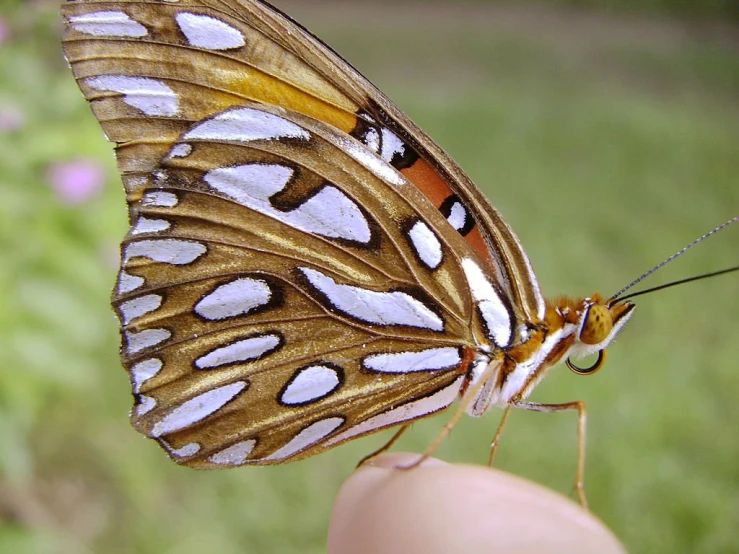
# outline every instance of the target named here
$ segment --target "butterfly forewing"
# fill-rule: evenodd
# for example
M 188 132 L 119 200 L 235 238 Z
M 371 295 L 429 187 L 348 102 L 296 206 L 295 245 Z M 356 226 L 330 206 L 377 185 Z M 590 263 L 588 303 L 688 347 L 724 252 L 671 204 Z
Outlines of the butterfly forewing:
M 513 331 L 543 309 L 540 296 L 523 251 L 506 225 L 484 230 L 499 216 L 448 157 L 348 64 L 295 23 L 260 1 L 72 2 L 65 5 L 65 52 L 79 84 L 109 138 L 117 144 L 117 157 L 129 201 L 131 229 L 122 246 L 122 267 L 113 300 L 122 324 L 122 360 L 131 374 L 136 403 L 131 417 L 138 430 L 159 440 L 177 461 L 197 466 L 273 463 L 308 455 L 357 436 L 443 409 L 458 395 L 482 343 L 486 352 L 514 343 Z M 486 298 L 488 316 L 480 316 Z
M 484 259 L 502 287 L 527 320 L 542 319 L 544 303 L 530 264 L 514 233 L 491 204 L 450 157 L 362 75 L 312 34 L 264 2 L 238 0 L 220 1 L 132 2 L 73 2 L 64 9 L 69 23 L 64 49 L 81 86 L 110 139 L 125 144 L 118 147 L 118 161 L 128 190 L 138 191 L 139 175 L 154 168 L 168 146 L 191 123 L 249 99 L 282 106 L 317 118 L 364 141 L 411 180 L 444 214 Z M 138 83 L 151 91 L 148 97 L 128 95 L 129 101 L 148 103 L 152 95 L 162 99 L 149 118 L 142 118 L 141 111 L 122 104 L 109 102 L 110 97 L 130 89 L 132 75 L 155 81 Z M 111 82 L 112 76 L 121 76 L 125 79 Z

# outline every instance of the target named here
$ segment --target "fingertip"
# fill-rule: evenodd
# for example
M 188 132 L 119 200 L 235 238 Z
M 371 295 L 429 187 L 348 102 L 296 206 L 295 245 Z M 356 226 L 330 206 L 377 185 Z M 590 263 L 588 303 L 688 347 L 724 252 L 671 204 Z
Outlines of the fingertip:
M 533 483 L 506 473 L 478 466 L 452 465 L 433 459 L 426 460 L 420 467 L 405 471 L 395 468 L 418 461 L 418 454 L 395 453 L 379 457 L 358 469 L 341 488 L 335 504 L 329 529 L 328 550 L 330 554 L 353 554 L 419 552 L 430 554 L 462 551 L 472 554 L 479 552 L 494 553 L 583 553 L 624 554 L 624 549 L 608 529 L 591 514 L 566 497 Z
M 376 467 L 394 470 L 405 468 L 417 463 L 422 455 L 410 453 L 395 452 L 378 456 L 368 461 L 360 467 Z M 436 458 L 430 457 L 422 460 L 418 467 L 433 467 L 448 466 L 449 464 Z

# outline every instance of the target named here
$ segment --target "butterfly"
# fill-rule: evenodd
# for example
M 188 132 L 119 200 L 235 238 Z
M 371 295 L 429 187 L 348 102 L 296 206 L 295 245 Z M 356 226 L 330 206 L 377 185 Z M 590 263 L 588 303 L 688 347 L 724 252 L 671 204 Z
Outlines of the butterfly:
M 606 347 L 634 312 L 632 301 L 601 297 L 544 299 L 528 257 L 510 226 L 451 158 L 384 95 L 350 65 L 300 25 L 270 5 L 257 0 L 78 0 L 64 4 L 64 52 L 77 81 L 109 140 L 113 141 L 127 199 L 131 226 L 121 246 L 121 267 L 111 301 L 121 323 L 121 360 L 130 375 L 135 403 L 130 416 L 135 429 L 157 441 L 180 464 L 201 468 L 281 463 L 315 455 L 349 440 L 429 416 L 460 400 L 452 422 L 464 413 L 479 417 L 493 407 L 518 407 L 535 411 L 578 410 L 581 452 L 585 417 L 584 403 L 538 404 L 525 400 L 551 367 L 565 360 L 575 373 L 590 374 L 602 366 Z M 578 367 L 568 358 L 599 354 L 591 367 Z M 576 483 L 582 500 L 582 455 Z

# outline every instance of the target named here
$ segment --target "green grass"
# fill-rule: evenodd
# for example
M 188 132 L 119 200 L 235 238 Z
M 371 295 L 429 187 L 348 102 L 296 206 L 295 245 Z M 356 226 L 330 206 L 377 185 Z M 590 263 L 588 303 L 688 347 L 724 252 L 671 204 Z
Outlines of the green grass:
M 199 473 L 176 466 L 128 425 L 129 385 L 117 359 L 118 335 L 108 299 L 114 278 L 117 244 L 126 229 L 124 198 L 113 168 L 112 153 L 60 58 L 54 4 L 18 5 L 10 23 L 26 32 L 0 47 L 0 104 L 15 104 L 26 113 L 26 126 L 0 138 L 0 551 L 142 553 L 323 552 L 330 505 L 341 482 L 361 456 L 381 444 L 385 436 L 362 439 L 316 458 L 281 467 Z M 455 157 L 504 213 L 525 244 L 547 295 L 611 293 L 703 232 L 739 213 L 739 57 L 716 43 L 694 41 L 676 31 L 666 43 L 659 32 L 633 38 L 634 19 L 610 18 L 476 8 L 457 11 L 439 4 L 420 14 L 386 5 L 325 9 L 297 2 L 283 6 L 358 66 Z M 532 396 L 541 401 L 586 400 L 590 406 L 586 484 L 593 511 L 611 526 L 632 552 L 734 552 L 739 541 L 739 418 L 737 356 L 737 276 L 733 275 L 640 298 L 635 318 L 611 349 L 607 367 L 588 380 L 557 368 Z M 499 466 L 563 491 L 569 489 L 575 462 L 575 417 L 516 412 L 512 417 L 499 452 Z M 99 159 L 110 171 L 104 194 L 77 208 L 62 206 L 45 181 L 48 164 L 81 156 Z M 738 227 L 716 237 L 651 279 L 650 284 L 737 264 Z M 438 453 L 448 460 L 484 463 L 499 411 L 480 419 L 463 421 Z M 422 450 L 445 420 L 445 415 L 416 425 L 399 448 Z M 676 29 L 676 23 L 649 21 L 659 31 Z

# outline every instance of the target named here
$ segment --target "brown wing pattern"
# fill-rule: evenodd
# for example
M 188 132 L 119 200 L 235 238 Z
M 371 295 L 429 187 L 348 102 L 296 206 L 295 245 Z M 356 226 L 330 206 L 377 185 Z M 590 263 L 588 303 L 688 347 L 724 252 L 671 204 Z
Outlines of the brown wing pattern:
M 140 39 L 100 37 L 91 38 L 89 33 L 77 32 L 73 24 L 64 47 L 84 91 L 86 76 L 118 72 L 122 58 L 135 74 L 152 75 L 164 81 L 184 101 L 177 119 L 142 120 L 137 114 L 115 112 L 106 100 L 110 96 L 94 90 L 85 90 L 110 139 L 122 144 L 118 150 L 119 165 L 126 178 L 126 187 L 135 196 L 138 172 L 152 169 L 168 145 L 189 123 L 250 99 L 293 109 L 332 125 L 370 144 L 419 188 L 450 219 L 484 259 L 513 303 L 518 322 L 541 320 L 545 306 L 528 259 L 510 227 L 452 159 L 386 97 L 348 63 L 297 23 L 264 2 L 240 0 L 187 0 L 174 3 L 161 2 L 152 10 L 151 3 L 134 0 L 127 2 L 89 2 L 67 6 L 66 13 L 72 17 L 98 10 L 119 10 L 144 27 L 148 34 Z M 193 47 L 175 18 L 181 13 L 211 15 L 235 29 L 244 37 L 242 45 L 216 51 Z M 219 71 L 202 71 L 216 63 Z M 142 53 L 141 42 L 147 45 Z
M 441 221 L 441 214 L 424 204 L 411 184 L 389 184 L 349 155 L 336 130 L 299 114 L 250 103 L 193 126 L 173 148 L 145 188 L 144 197 L 135 210 L 132 230 L 123 244 L 123 273 L 114 302 L 123 323 L 123 360 L 132 375 L 138 402 L 133 415 L 134 425 L 145 434 L 161 439 L 179 461 L 198 466 L 222 465 L 218 453 L 248 442 L 251 448 L 243 463 L 271 463 L 309 455 L 340 442 L 322 442 L 307 448 L 284 448 L 309 426 L 336 424 L 333 436 L 363 434 L 397 422 L 391 418 L 365 428 L 357 426 L 400 405 L 441 394 L 445 399 L 427 402 L 428 412 L 408 412 L 417 416 L 446 407 L 457 395 L 475 351 L 472 305 L 458 253 L 473 255 L 460 237 Z M 239 113 L 252 117 L 273 117 L 270 133 L 288 121 L 302 136 L 288 140 L 240 138 L 217 140 L 208 133 L 225 133 L 216 123 L 239 121 Z M 420 223 L 436 230 L 441 257 L 432 269 L 416 251 L 407 230 Z M 212 414 L 191 416 L 178 410 L 192 402 L 217 404 L 212 391 L 222 391 L 229 401 Z M 291 403 L 284 399 L 288 385 L 306 371 L 320 382 L 293 393 Z M 393 364 L 389 355 L 417 355 L 415 371 Z M 367 302 L 369 310 L 346 304 L 341 296 L 351 291 L 352 303 Z M 241 118 L 240 132 L 250 135 Z M 131 280 L 140 285 L 129 291 Z M 239 388 L 232 400 L 227 393 Z
M 475 200 L 478 193 L 448 157 L 344 61 L 292 21 L 264 3 L 235 1 L 117 2 L 91 1 L 66 3 L 64 48 L 76 79 L 115 149 L 128 198 L 131 229 L 122 246 L 122 267 L 113 301 L 123 327 L 122 361 L 131 374 L 136 403 L 131 420 L 141 432 L 159 440 L 178 462 L 200 467 L 280 462 L 313 454 L 351 438 L 440 410 L 455 400 L 480 347 L 507 346 L 532 302 L 515 292 L 523 254 L 515 241 L 492 247 L 507 227 L 484 229 L 498 215 Z M 485 285 L 469 266 L 481 267 L 488 262 L 497 281 Z M 482 225 L 475 240 L 470 214 Z

